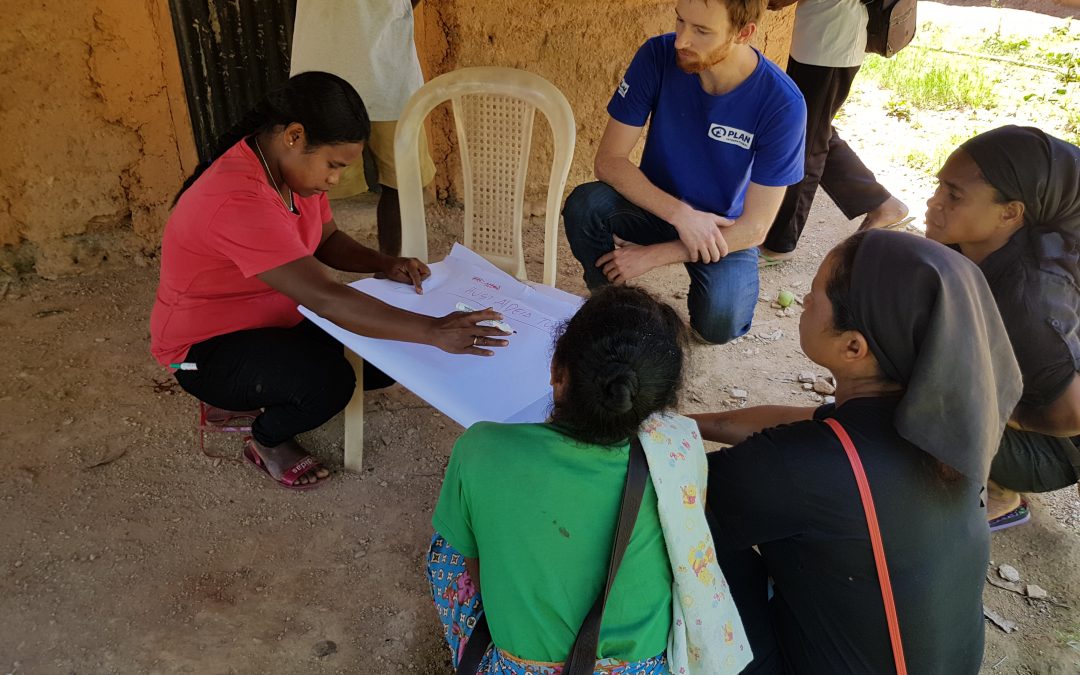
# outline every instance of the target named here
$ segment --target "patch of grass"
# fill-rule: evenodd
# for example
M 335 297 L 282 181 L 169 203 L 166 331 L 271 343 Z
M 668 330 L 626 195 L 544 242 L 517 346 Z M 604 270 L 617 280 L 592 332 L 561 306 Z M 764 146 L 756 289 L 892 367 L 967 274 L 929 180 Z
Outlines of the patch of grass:
M 904 163 L 911 168 L 934 177 L 954 150 L 961 144 L 976 134 L 967 132 L 950 134 L 948 140 L 927 151 L 919 148 L 911 148 L 903 159 Z
M 889 89 L 912 107 L 924 109 L 962 109 L 969 108 L 990 109 L 996 107 L 998 101 L 993 81 L 976 59 L 967 59 L 962 68 L 957 65 L 957 57 L 919 49 L 909 49 L 900 52 L 890 60 L 873 55 L 867 58 L 863 68 L 864 72 L 881 86 Z
M 1031 45 L 1029 40 L 1025 38 L 1014 40 L 1007 37 L 1003 38 L 999 30 L 989 37 L 984 40 L 978 47 L 979 51 L 992 55 L 1003 56 L 1013 56 L 1018 55 L 1027 50 Z
M 1066 134 L 1064 139 L 1080 147 L 1080 110 L 1074 109 L 1070 110 L 1066 109 L 1067 120 L 1064 126 Z
M 1047 64 L 1062 69 L 1057 79 L 1065 84 L 1080 82 L 1080 53 L 1072 52 L 1062 52 L 1040 51 L 1040 55 Z

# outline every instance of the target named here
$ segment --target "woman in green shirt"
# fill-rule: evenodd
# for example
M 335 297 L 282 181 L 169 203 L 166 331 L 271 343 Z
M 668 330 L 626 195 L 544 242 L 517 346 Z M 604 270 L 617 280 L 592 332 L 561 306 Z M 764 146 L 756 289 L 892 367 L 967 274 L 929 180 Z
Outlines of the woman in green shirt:
M 613 287 L 596 292 L 567 324 L 556 345 L 551 368 L 555 405 L 548 424 L 476 424 L 455 445 L 433 521 L 436 532 L 428 560 L 429 580 L 456 666 L 481 609 L 480 590 L 493 643 L 478 672 L 486 673 L 551 672 L 565 660 L 584 618 L 604 586 L 627 466 L 630 439 L 652 413 L 673 408 L 683 371 L 684 327 L 674 310 L 638 289 Z M 665 653 L 672 619 L 672 575 L 652 484 L 647 482 L 639 515 L 604 611 L 598 650 L 598 670 L 629 675 L 667 673 Z

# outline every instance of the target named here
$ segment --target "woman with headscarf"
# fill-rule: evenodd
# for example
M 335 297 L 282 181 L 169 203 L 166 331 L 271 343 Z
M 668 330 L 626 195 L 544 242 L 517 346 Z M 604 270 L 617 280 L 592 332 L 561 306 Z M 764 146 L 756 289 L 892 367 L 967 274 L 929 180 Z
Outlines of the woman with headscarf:
M 1020 375 L 992 297 L 977 267 L 953 250 L 910 234 L 868 230 L 840 243 L 823 262 L 806 297 L 800 328 L 801 347 L 810 359 L 832 372 L 836 382 L 836 403 L 815 408 L 765 406 L 695 416 L 706 439 L 735 445 L 710 455 L 707 502 L 718 557 L 743 620 L 756 659 L 744 673 L 895 673 L 890 632 L 867 522 L 853 469 L 831 424 L 839 423 L 854 442 L 874 501 L 908 673 L 976 674 L 983 654 L 982 586 L 990 549 L 982 493 L 997 441 L 1020 394 Z M 773 578 L 772 597 L 766 602 L 766 577 Z
M 972 138 L 953 153 L 938 174 L 939 186 L 927 205 L 927 238 L 953 246 L 979 266 L 991 288 L 1023 376 L 1024 392 L 1005 432 L 990 471 L 988 514 L 992 531 L 1029 521 L 1028 505 L 1018 492 L 1046 492 L 1070 486 L 1080 478 L 1080 374 L 1080 221 L 1080 148 L 1031 127 L 1005 126 Z

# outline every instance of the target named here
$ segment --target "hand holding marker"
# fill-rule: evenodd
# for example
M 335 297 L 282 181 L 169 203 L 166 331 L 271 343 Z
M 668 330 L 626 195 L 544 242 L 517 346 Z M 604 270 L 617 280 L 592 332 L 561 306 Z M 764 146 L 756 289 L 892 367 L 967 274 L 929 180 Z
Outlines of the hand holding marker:
M 485 320 L 477 323 L 476 325 L 481 326 L 497 328 L 505 333 L 510 334 L 516 333 L 509 324 L 504 321 L 496 320 Z M 458 302 L 455 307 L 456 310 L 462 312 L 474 312 L 480 310 L 463 302 Z

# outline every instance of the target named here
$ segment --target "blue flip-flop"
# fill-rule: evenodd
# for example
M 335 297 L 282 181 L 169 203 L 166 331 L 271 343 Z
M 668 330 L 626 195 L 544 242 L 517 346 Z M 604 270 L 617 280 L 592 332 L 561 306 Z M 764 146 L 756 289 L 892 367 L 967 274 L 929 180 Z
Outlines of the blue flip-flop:
M 1020 505 L 1016 508 L 1002 515 L 988 521 L 990 531 L 993 532 L 1024 524 L 1030 521 L 1031 515 L 1027 501 L 1022 499 Z

